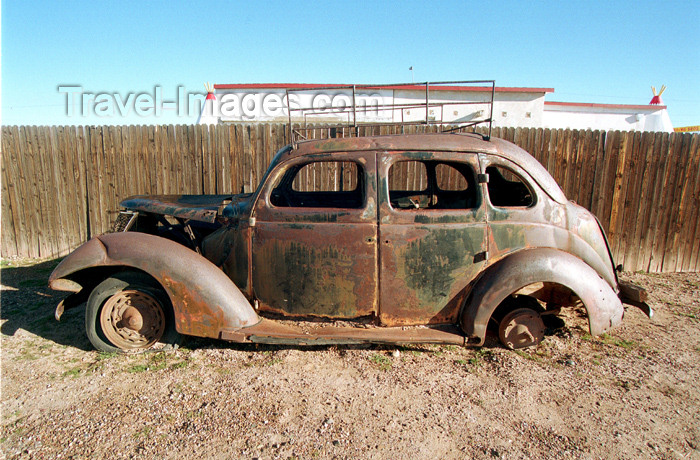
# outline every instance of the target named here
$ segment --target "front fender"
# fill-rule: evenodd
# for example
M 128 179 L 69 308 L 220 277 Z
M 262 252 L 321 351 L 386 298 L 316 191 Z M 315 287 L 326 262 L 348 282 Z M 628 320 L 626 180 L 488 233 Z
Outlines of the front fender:
M 229 278 L 216 266 L 204 257 L 177 243 L 157 236 L 134 232 L 120 232 L 97 236 L 81 246 L 63 260 L 52 273 L 49 279 L 49 286 L 53 289 L 66 290 L 74 284 L 75 274 L 84 270 L 99 267 L 121 266 L 139 269 L 147 273 L 160 283 L 172 302 L 177 331 L 183 334 L 203 337 L 220 338 L 222 331 L 232 331 L 259 323 L 260 319 L 246 298 Z
M 596 271 L 580 259 L 566 252 L 549 248 L 536 248 L 515 253 L 496 263 L 486 271 L 474 287 L 466 303 L 461 316 L 461 326 L 468 337 L 477 337 L 483 345 L 489 319 L 498 306 L 505 298 L 524 287 L 537 282 L 550 282 L 560 284 L 570 289 L 581 299 L 588 313 L 589 327 L 591 335 L 599 335 L 621 322 L 624 310 L 619 298 L 607 282 L 601 278 Z

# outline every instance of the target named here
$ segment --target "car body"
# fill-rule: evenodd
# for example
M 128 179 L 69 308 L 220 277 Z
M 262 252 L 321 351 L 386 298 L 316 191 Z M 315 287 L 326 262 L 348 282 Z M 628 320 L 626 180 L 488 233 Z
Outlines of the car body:
M 623 302 L 638 306 L 651 315 L 643 289 L 620 283 L 603 229 L 594 215 L 566 198 L 558 185 L 538 161 L 510 142 L 477 134 L 445 133 L 342 138 L 296 142 L 279 150 L 254 193 L 232 195 L 136 196 L 121 202 L 125 210 L 116 232 L 94 237 L 63 260 L 50 276 L 50 287 L 74 292 L 56 311 L 88 301 L 87 330 L 93 344 L 102 350 L 150 348 L 170 332 L 242 342 L 309 344 L 342 343 L 450 343 L 483 345 L 489 324 L 496 324 L 502 342 L 511 349 L 538 344 L 544 333 L 543 317 L 581 303 L 587 311 L 591 335 L 603 333 L 623 320 Z

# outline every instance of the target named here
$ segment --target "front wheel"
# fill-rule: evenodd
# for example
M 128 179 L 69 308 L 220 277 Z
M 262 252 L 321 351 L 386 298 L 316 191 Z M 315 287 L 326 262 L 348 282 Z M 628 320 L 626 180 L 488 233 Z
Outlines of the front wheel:
M 111 276 L 98 285 L 89 296 L 86 311 L 86 331 L 88 338 L 95 348 L 104 352 L 127 351 L 140 351 L 164 345 L 173 345 L 179 342 L 180 337 L 175 329 L 172 306 L 167 295 L 159 284 L 146 274 L 135 272 L 122 272 Z

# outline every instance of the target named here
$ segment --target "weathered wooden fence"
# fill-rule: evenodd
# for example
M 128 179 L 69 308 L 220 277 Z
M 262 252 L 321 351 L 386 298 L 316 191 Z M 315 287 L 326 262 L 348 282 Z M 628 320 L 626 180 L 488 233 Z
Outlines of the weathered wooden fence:
M 286 124 L 250 124 L 204 126 L 2 127 L 2 257 L 44 258 L 63 255 L 94 235 L 107 231 L 113 220 L 120 200 L 134 194 L 228 193 L 254 189 L 276 150 L 288 142 Z M 614 256 L 627 270 L 670 271 L 700 271 L 700 135 L 653 133 L 499 128 L 494 135 L 514 142 L 528 151 L 546 167 L 563 188 L 567 196 L 594 212 L 607 230 Z M 361 128 L 361 135 L 399 132 L 401 127 Z M 437 127 L 407 127 L 405 132 L 434 131 Z M 318 137 L 330 137 L 331 129 L 315 131 Z

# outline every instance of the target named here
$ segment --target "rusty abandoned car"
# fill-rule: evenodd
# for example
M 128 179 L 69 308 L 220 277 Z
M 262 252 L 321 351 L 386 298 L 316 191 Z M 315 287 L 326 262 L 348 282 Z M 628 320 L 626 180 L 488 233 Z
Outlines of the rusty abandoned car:
M 235 195 L 136 196 L 125 200 L 114 232 L 94 237 L 65 258 L 50 275 L 50 288 L 74 293 L 57 306 L 57 319 L 66 308 L 86 303 L 86 332 L 91 342 L 98 350 L 139 350 L 176 342 L 181 334 L 240 342 L 283 344 L 436 343 L 483 345 L 488 330 L 493 330 L 507 348 L 518 348 L 538 344 L 544 336 L 546 318 L 569 306 L 584 305 L 591 335 L 599 335 L 621 322 L 625 303 L 637 306 L 651 316 L 644 289 L 620 282 L 603 229 L 591 212 L 567 200 L 559 186 L 540 163 L 515 144 L 480 133 L 436 133 L 296 141 L 278 151 L 254 193 Z

